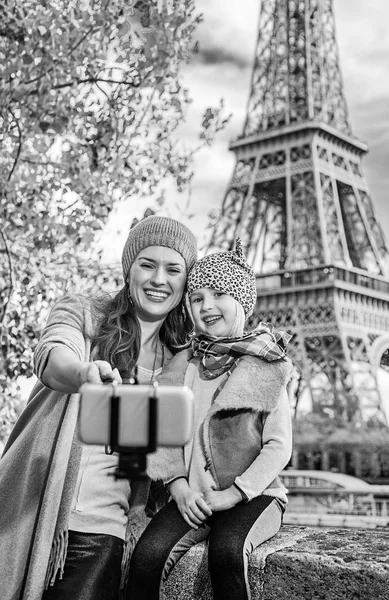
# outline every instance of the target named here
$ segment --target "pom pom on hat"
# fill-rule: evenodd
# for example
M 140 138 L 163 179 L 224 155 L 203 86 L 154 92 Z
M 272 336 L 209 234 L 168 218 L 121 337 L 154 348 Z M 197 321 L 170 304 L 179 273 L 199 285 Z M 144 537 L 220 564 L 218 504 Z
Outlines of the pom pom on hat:
M 252 314 L 255 306 L 257 296 L 256 287 L 256 280 L 254 272 L 252 268 L 247 262 L 244 255 L 241 239 L 237 237 L 235 245 L 235 250 L 231 251 L 216 253 L 206 256 L 195 263 L 188 276 L 187 286 L 189 295 L 198 289 L 203 288 L 212 288 L 230 295 L 241 304 L 244 310 L 246 319 Z
M 136 257 L 140 251 L 150 246 L 162 246 L 170 248 L 178 252 L 185 260 L 187 272 L 191 269 L 197 258 L 197 244 L 196 239 L 192 232 L 184 225 L 178 221 L 169 217 L 157 216 L 153 215 L 145 218 L 140 221 L 131 229 L 124 247 L 122 255 L 123 278 L 127 280 L 129 271 Z

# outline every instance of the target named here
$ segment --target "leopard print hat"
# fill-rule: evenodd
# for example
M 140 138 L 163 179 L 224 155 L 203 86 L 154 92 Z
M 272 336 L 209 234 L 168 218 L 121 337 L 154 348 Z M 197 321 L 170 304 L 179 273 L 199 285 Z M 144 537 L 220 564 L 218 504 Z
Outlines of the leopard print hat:
M 241 304 L 244 310 L 247 319 L 253 312 L 257 297 L 256 288 L 256 281 L 253 269 L 246 261 L 243 251 L 241 239 L 237 237 L 235 245 L 235 250 L 211 254 L 197 261 L 188 275 L 187 286 L 189 296 L 198 289 L 203 288 L 212 288 L 220 291 L 232 296 L 235 300 Z

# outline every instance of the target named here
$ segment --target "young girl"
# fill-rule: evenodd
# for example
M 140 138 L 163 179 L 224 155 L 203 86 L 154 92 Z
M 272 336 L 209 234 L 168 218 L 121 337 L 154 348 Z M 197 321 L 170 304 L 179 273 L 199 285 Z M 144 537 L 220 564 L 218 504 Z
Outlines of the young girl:
M 245 320 L 252 314 L 256 300 L 256 284 L 254 272 L 245 260 L 239 239 L 235 251 L 210 255 L 196 262 L 188 277 L 188 297 L 195 328 L 191 349 L 185 350 L 174 357 L 165 373 L 159 380 L 161 384 L 188 385 L 194 392 L 196 401 L 195 424 L 192 440 L 182 451 L 161 450 L 149 459 L 149 472 L 153 478 L 163 478 L 173 499 L 152 520 L 139 540 L 131 559 L 127 599 L 132 600 L 158 600 L 160 585 L 183 554 L 195 543 L 208 538 L 208 565 L 215 600 L 247 600 L 250 596 L 247 574 L 249 553 L 278 532 L 287 500 L 285 490 L 278 477 L 291 456 L 291 420 L 286 386 L 290 375 L 291 363 L 285 356 L 285 345 L 291 337 L 284 332 L 274 333 L 271 325 L 261 323 L 253 332 L 244 333 Z

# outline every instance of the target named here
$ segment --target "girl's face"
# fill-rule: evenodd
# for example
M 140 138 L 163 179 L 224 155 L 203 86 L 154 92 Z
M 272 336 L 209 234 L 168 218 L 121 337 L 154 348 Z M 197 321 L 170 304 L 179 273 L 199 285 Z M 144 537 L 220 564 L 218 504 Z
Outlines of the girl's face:
M 190 296 L 189 301 L 193 319 L 194 320 L 196 333 L 203 333 L 218 337 L 228 337 L 232 335 L 236 336 L 236 323 L 238 316 L 239 305 L 233 297 L 223 292 L 210 288 L 202 288 L 193 292 Z
M 139 252 L 130 269 L 129 276 L 129 289 L 138 317 L 146 321 L 154 321 L 163 320 L 173 308 L 177 306 L 182 298 L 186 280 L 186 266 L 184 258 L 175 250 L 162 246 L 150 246 Z

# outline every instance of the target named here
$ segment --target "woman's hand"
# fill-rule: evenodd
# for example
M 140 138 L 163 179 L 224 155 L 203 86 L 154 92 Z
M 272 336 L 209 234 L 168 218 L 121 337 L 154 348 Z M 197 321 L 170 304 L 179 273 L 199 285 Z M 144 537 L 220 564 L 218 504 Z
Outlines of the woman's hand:
M 206 519 L 212 515 L 212 511 L 208 506 L 201 494 L 191 489 L 186 479 L 181 478 L 172 482 L 169 486 L 169 491 L 181 514 L 186 523 L 196 530 L 201 526 Z
M 204 499 L 207 504 L 212 511 L 216 512 L 230 509 L 242 501 L 242 496 L 238 489 L 234 485 L 224 490 L 219 491 L 212 489 L 207 491 L 204 495 Z
M 102 360 L 97 360 L 89 363 L 83 363 L 83 367 L 81 369 L 81 385 L 84 383 L 92 383 L 96 384 L 117 382 L 115 383 L 122 384 L 122 379 L 117 369 L 112 369 L 111 365 L 107 362 Z

